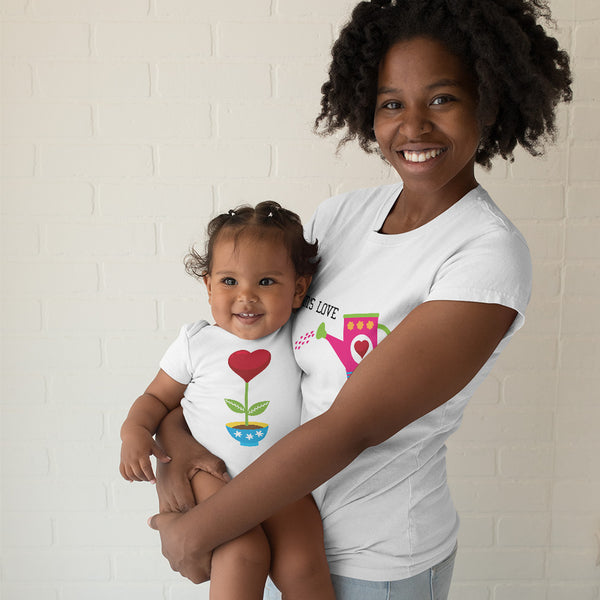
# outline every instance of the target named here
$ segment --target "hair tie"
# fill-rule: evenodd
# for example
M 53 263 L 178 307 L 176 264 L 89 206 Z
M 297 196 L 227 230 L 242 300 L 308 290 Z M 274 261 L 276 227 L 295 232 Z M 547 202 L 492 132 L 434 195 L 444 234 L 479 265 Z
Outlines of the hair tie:
M 273 213 L 274 212 L 270 211 L 267 216 L 267 218 L 269 218 L 273 217 Z
M 232 216 L 236 216 L 236 214 L 235 210 L 232 209 L 228 211 L 229 216 L 234 217 Z

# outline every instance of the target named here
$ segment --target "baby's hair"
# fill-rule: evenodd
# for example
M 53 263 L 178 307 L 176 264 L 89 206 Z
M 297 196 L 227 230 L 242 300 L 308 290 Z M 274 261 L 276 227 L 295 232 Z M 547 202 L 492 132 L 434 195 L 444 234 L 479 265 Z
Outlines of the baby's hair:
M 550 21 L 550 11 L 545 0 L 372 0 L 359 2 L 333 47 L 328 81 L 322 86 L 321 111 L 315 122 L 315 130 L 327 135 L 346 129 L 340 145 L 357 138 L 360 145 L 367 153 L 377 151 L 373 123 L 376 101 L 379 64 L 391 46 L 398 42 L 421 36 L 439 41 L 465 65 L 476 77 L 478 88 L 478 118 L 482 126 L 482 139 L 476 155 L 476 162 L 489 169 L 492 159 L 498 155 L 512 161 L 514 147 L 519 144 L 534 156 L 542 153 L 545 141 L 554 141 L 556 132 L 555 112 L 558 102 L 572 100 L 571 77 L 568 54 L 560 49 L 556 39 L 547 35 L 538 20 Z
M 306 242 L 301 221 L 297 214 L 280 206 L 276 201 L 263 201 L 254 208 L 248 205 L 243 205 L 218 215 L 209 222 L 207 229 L 207 239 L 204 253 L 200 254 L 193 246 L 184 260 L 186 272 L 199 280 L 211 272 L 214 248 L 217 239 L 223 234 L 231 234 L 236 242 L 241 235 L 248 234 L 259 238 L 272 237 L 280 240 L 287 250 L 298 276 L 312 276 L 316 271 L 318 264 L 318 244 Z

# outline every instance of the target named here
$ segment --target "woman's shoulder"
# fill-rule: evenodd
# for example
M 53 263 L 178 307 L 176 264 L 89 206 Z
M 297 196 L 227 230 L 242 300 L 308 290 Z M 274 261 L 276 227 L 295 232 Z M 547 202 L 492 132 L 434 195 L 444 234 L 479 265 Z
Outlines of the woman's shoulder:
M 318 207 L 312 219 L 312 225 L 313 231 L 321 232 L 326 231 L 330 234 L 334 224 L 336 229 L 345 229 L 353 224 L 360 224 L 367 227 L 387 205 L 391 206 L 402 190 L 402 182 L 374 187 L 362 188 L 337 194 L 323 201 Z
M 516 226 L 498 206 L 492 199 L 485 189 L 480 186 L 475 192 L 476 200 L 472 214 L 473 223 L 476 224 L 483 234 L 496 239 L 501 244 L 524 249 L 528 251 L 526 240 L 520 231 Z
M 321 203 L 317 210 L 326 212 L 331 211 L 337 212 L 344 211 L 362 210 L 372 208 L 378 208 L 378 203 L 384 202 L 392 196 L 396 199 L 402 189 L 402 182 L 373 187 L 361 188 L 350 191 L 340 193 L 329 198 Z
M 531 256 L 526 240 L 519 230 L 494 202 L 483 188 L 479 187 L 464 198 L 465 202 L 461 208 L 452 215 L 452 220 L 439 232 L 440 248 L 448 252 L 448 257 L 437 273 L 437 282 L 463 280 L 472 289 L 487 285 L 490 290 L 500 281 L 507 282 L 505 288 L 510 289 L 522 288 L 526 297 L 531 284 Z

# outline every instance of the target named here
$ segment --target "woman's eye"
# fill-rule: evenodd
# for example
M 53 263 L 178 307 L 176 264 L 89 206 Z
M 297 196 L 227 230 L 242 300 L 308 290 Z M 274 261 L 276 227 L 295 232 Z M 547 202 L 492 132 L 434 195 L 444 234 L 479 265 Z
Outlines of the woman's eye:
M 401 108 L 401 103 L 396 101 L 389 101 L 385 103 L 381 106 L 385 109 L 394 110 Z
M 231 277 L 226 277 L 222 279 L 222 283 L 227 286 L 233 286 L 237 283 L 235 279 Z
M 445 104 L 449 102 L 451 102 L 452 98 L 448 96 L 438 96 L 432 100 L 432 104 L 435 105 L 440 105 Z
M 276 282 L 271 278 L 264 278 L 260 280 L 259 285 L 262 286 L 269 286 L 274 284 Z

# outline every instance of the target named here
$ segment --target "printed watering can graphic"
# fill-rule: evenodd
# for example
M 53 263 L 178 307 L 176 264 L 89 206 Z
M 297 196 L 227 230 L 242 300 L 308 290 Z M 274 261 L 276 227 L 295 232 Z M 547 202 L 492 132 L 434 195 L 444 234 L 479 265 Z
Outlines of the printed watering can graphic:
M 346 369 L 347 377 L 349 377 L 360 362 L 378 344 L 378 329 L 383 330 L 387 336 L 391 332 L 386 326 L 378 323 L 379 314 L 350 314 L 344 315 L 344 322 L 343 339 L 336 338 L 326 332 L 325 323 L 321 323 L 317 330 L 316 339 L 326 339 L 329 343 Z

